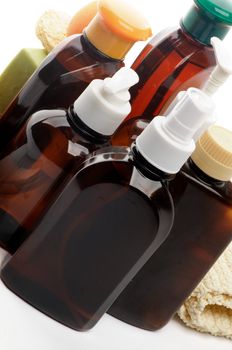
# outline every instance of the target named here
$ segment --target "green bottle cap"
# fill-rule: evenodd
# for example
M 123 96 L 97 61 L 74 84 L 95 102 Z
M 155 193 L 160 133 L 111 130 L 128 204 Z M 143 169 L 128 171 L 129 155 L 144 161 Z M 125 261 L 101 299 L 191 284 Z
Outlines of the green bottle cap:
M 193 6 L 183 19 L 182 18 L 181 24 L 182 28 L 188 32 L 193 38 L 202 43 L 206 45 L 210 45 L 211 38 L 215 36 L 223 40 L 232 25 L 232 0 L 194 0 L 195 4 Z
M 232 1 L 230 0 L 195 0 L 195 3 L 201 7 L 203 9 L 207 11 L 215 17 L 215 20 L 222 21 L 220 22 L 227 23 L 228 25 L 232 25 Z

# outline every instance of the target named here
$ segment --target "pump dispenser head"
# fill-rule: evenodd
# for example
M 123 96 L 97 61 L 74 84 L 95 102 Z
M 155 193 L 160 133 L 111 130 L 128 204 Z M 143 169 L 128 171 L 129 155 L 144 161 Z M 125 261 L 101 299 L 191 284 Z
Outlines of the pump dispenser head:
M 214 37 L 212 38 L 211 39 L 211 45 L 213 46 L 217 63 L 216 67 L 211 74 L 209 79 L 205 85 L 203 89 L 209 96 L 211 96 L 216 93 L 219 88 L 223 85 L 232 74 L 232 56 L 228 50 L 225 44 L 219 38 L 215 37 Z
M 85 29 L 85 33 L 89 41 L 99 50 L 109 57 L 116 59 L 123 59 L 135 42 L 147 40 L 152 34 L 152 32 L 148 22 L 145 17 L 143 17 L 141 13 L 125 0 L 100 0 L 98 4 L 98 13 L 96 15 Z
M 211 38 L 211 43 L 214 49 L 215 57 L 216 57 L 217 65 L 211 74 L 208 80 L 204 86 L 202 90 L 210 97 L 214 95 L 227 80 L 232 74 L 232 56 L 228 50 L 224 42 L 216 37 Z M 212 124 L 216 122 L 216 116 L 212 114 L 212 118 L 205 121 L 205 122 L 200 129 L 198 129 L 194 137 L 194 139 L 196 142 L 210 126 Z M 164 115 L 168 115 L 175 106 L 182 99 L 186 92 L 185 91 L 181 91 L 166 110 Z
M 129 68 L 123 67 L 110 78 L 103 80 L 97 79 L 92 81 L 85 90 L 74 103 L 74 110 L 83 123 L 96 132 L 106 136 L 111 136 L 130 112 L 131 110 L 129 89 L 139 81 L 139 77 L 135 71 Z
M 178 172 L 193 152 L 195 148 L 194 136 L 198 129 L 202 128 L 202 126 L 206 121 L 211 119 L 215 109 L 214 103 L 212 101 L 207 95 L 200 90 L 195 88 L 189 88 L 186 92 L 175 106 L 168 116 L 164 117 L 160 116 L 153 119 L 153 120 L 136 140 L 136 145 L 138 150 L 147 161 L 159 169 L 170 174 L 174 174 Z

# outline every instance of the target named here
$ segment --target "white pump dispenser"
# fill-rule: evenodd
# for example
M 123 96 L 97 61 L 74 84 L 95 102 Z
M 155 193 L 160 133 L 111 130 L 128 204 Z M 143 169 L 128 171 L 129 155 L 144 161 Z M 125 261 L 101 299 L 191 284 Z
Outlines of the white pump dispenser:
M 124 67 L 117 71 L 112 78 L 107 78 L 104 80 L 97 79 L 92 81 L 86 89 L 74 103 L 74 110 L 79 118 L 90 128 L 96 132 L 106 136 L 109 136 L 113 134 L 131 110 L 129 89 L 139 81 L 139 77 L 135 71 L 129 68 Z
M 211 37 L 211 45 L 213 46 L 217 63 L 217 65 L 211 74 L 209 80 L 208 80 L 202 90 L 210 96 L 214 95 L 221 86 L 225 83 L 232 73 L 232 56 L 228 50 L 224 42 L 218 38 L 217 37 L 213 37 L 212 39 Z
M 213 96 L 217 91 L 227 80 L 232 74 L 232 56 L 228 50 L 224 42 L 216 37 L 211 37 L 211 43 L 214 49 L 217 65 L 211 74 L 208 80 L 202 89 L 209 97 Z M 205 124 L 202 125 L 196 132 L 194 136 L 194 141 L 198 140 L 209 127 L 209 126 L 217 121 L 215 113 L 210 119 L 206 120 Z M 185 91 L 181 91 L 170 105 L 168 109 L 166 110 L 164 115 L 168 115 L 170 112 L 180 100 L 186 92 Z
M 196 132 L 214 114 L 215 106 L 210 97 L 209 97 L 199 89 L 193 88 L 189 88 L 171 111 L 167 117 L 160 116 L 153 119 L 153 120 L 136 140 L 136 145 L 138 150 L 147 161 L 159 169 L 170 174 L 174 174 L 178 172 L 190 156 L 195 149 L 194 136 Z

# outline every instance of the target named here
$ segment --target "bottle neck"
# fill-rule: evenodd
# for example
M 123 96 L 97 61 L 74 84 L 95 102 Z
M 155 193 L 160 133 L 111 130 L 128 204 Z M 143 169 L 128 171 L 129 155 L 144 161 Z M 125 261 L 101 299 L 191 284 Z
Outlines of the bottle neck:
M 130 159 L 133 163 L 133 164 L 137 169 L 140 173 L 141 173 L 147 178 L 154 181 L 170 181 L 175 178 L 175 174 L 172 174 L 166 173 L 149 163 L 141 154 L 138 150 L 136 146 L 136 143 L 133 143 L 131 147 L 130 154 Z
M 217 37 L 223 40 L 229 31 L 231 27 L 224 23 L 216 21 L 214 16 L 208 13 L 204 10 L 200 8 L 195 4 L 194 4 L 187 14 L 183 18 L 180 23 L 182 30 L 187 32 L 193 39 L 199 42 L 204 45 L 211 46 L 210 41 L 212 37 Z
M 101 134 L 92 129 L 85 124 L 76 113 L 73 106 L 72 106 L 68 109 L 67 114 L 67 120 L 69 123 L 71 128 L 77 133 L 90 142 L 96 144 L 103 144 L 107 143 L 110 139 L 110 136 Z
M 92 55 L 96 60 L 101 61 L 114 62 L 119 63 L 124 61 L 121 59 L 119 59 L 113 58 L 107 55 L 94 46 L 88 38 L 85 32 L 83 32 L 83 33 L 81 36 L 81 41 L 84 48 L 88 53 L 91 57 Z
M 226 183 L 223 181 L 221 181 L 211 177 L 202 171 L 194 162 L 190 157 L 189 160 L 187 162 L 187 167 L 189 167 L 191 171 L 194 175 L 195 179 L 197 177 L 200 181 L 208 185 L 212 186 L 213 185 L 222 186 Z

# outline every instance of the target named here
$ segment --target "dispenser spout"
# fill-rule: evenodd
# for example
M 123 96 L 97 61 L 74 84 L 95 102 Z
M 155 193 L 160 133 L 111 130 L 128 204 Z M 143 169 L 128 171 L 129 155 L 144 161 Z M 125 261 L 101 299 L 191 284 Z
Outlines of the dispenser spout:
M 134 70 L 129 68 L 123 67 L 117 72 L 116 72 L 112 78 L 106 78 L 104 81 L 104 86 L 103 88 L 105 93 L 115 95 L 121 95 L 122 98 L 125 97 L 125 101 L 129 101 L 130 99 L 129 88 L 134 85 L 138 83 L 139 79 L 139 78 L 137 74 Z
M 123 67 L 111 77 L 103 80 L 97 79 L 93 80 L 75 102 L 73 106 L 75 112 L 81 120 L 84 123 L 93 130 L 105 136 L 111 136 L 131 111 L 130 96 L 129 89 L 139 81 L 139 78 L 136 72 L 132 68 Z
M 211 96 L 216 93 L 219 88 L 225 83 L 232 73 L 232 55 L 227 48 L 224 42 L 218 38 L 216 37 L 212 37 L 211 39 L 211 43 L 214 49 L 216 58 L 217 65 L 211 74 L 209 79 L 208 81 L 203 88 L 204 92 L 205 92 L 210 96 Z
M 209 123 L 212 119 L 212 115 L 214 114 L 215 106 L 211 98 L 199 89 L 194 88 L 190 88 L 178 99 L 178 103 L 174 104 L 175 106 L 168 116 L 159 116 L 154 119 L 136 139 L 136 147 L 143 157 L 152 165 L 169 174 L 176 174 L 180 169 L 195 149 L 195 135 L 207 121 Z

